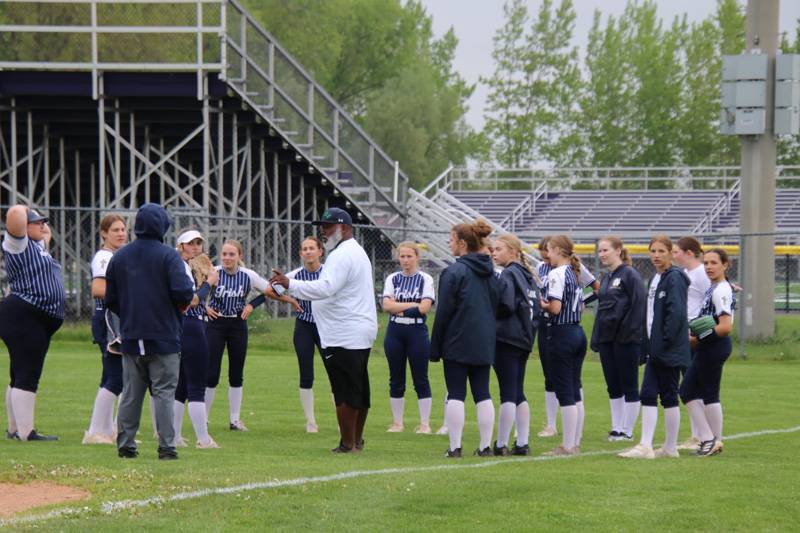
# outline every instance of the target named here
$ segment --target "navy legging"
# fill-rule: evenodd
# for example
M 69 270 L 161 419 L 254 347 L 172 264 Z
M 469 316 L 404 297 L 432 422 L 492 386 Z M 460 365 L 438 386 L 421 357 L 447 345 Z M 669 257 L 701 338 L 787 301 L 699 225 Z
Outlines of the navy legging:
M 547 355 L 547 327 L 545 323 L 540 323 L 538 330 L 538 337 L 537 342 L 539 351 L 540 361 L 544 377 L 545 392 L 555 392 L 555 388 L 550 374 L 551 363 Z
M 122 355 L 110 354 L 107 351 L 107 329 L 105 319 L 105 310 L 95 310 L 92 319 L 92 330 L 94 342 L 98 344 L 101 354 L 102 372 L 101 376 L 100 387 L 104 388 L 113 394 L 118 396 L 122 391 L 123 386 L 122 369 Z
M 694 400 L 702 399 L 706 405 L 720 402 L 720 389 L 723 367 L 732 352 L 732 341 L 729 336 L 699 344 L 697 352 L 686 373 L 680 388 L 680 395 L 684 403 Z
M 506 403 L 511 402 L 517 405 L 527 401 L 524 392 L 524 385 L 525 373 L 529 352 L 523 349 L 503 343 L 497 343 L 494 368 L 498 379 L 501 403 Z
M 193 402 L 204 402 L 209 360 L 209 354 L 206 330 L 206 322 L 195 318 L 183 317 L 183 328 L 180 371 L 179 379 L 175 394 L 175 399 L 182 403 L 186 401 Z
M 663 407 L 668 408 L 677 407 L 679 404 L 678 395 L 680 376 L 682 371 L 682 367 L 673 367 L 664 365 L 658 362 L 651 356 L 646 363 L 642 383 L 640 397 L 642 406 L 656 407 L 659 397 Z
M 406 361 L 410 366 L 414 387 L 419 399 L 431 398 L 431 390 L 428 377 L 428 368 L 430 352 L 430 343 L 428 335 L 428 330 L 425 324 L 412 324 L 406 325 L 389 322 L 384 341 L 384 350 L 388 362 L 390 374 L 389 384 L 391 398 L 404 398 L 406 386 Z
M 582 365 L 586 354 L 587 344 L 585 333 L 579 324 L 568 324 L 564 325 L 553 325 L 547 328 L 547 355 L 551 364 L 550 371 L 557 398 L 560 406 L 570 406 L 581 400 L 580 390 L 582 386 L 581 379 Z
M 315 346 L 321 355 L 322 353 L 319 334 L 315 323 L 298 318 L 295 322 L 293 337 L 293 342 L 298 362 L 300 379 L 299 387 L 305 389 L 309 389 L 313 387 L 314 377 L 314 352 Z
M 447 400 L 456 400 L 464 402 L 466 398 L 466 386 L 468 380 L 475 404 L 490 398 L 489 386 L 491 365 L 469 365 L 450 360 L 443 359 L 443 366 L 444 374 L 447 390 Z
M 248 332 L 247 321 L 237 317 L 220 317 L 208 323 L 207 334 L 209 357 L 209 366 L 207 380 L 207 386 L 214 389 L 219 384 L 223 355 L 227 345 L 229 365 L 228 370 L 228 379 L 230 387 L 243 387 L 243 374 L 248 342 Z
M 627 343 L 605 342 L 599 344 L 599 354 L 603 372 L 607 386 L 609 398 L 614 399 L 624 397 L 626 402 L 635 402 L 639 401 L 638 370 L 641 347 L 640 343 Z

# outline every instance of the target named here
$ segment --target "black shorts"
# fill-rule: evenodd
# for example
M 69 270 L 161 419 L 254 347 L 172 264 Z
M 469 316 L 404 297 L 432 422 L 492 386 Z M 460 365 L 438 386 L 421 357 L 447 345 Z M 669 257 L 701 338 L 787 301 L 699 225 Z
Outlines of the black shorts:
M 370 405 L 370 389 L 368 373 L 368 361 L 371 349 L 347 349 L 340 347 L 327 347 L 322 350 L 324 364 L 330 381 L 335 402 L 337 406 L 344 404 L 357 409 L 368 409 Z

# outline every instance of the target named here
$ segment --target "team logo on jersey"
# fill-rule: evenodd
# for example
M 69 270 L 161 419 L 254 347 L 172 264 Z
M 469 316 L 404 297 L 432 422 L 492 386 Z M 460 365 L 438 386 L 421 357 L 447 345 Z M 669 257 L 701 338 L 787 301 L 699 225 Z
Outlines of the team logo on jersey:
M 554 287 L 556 283 L 556 279 L 555 278 L 551 278 L 550 280 L 549 278 L 549 285 L 550 287 Z
M 658 295 L 659 299 L 661 299 L 665 297 L 666 296 L 666 292 L 665 291 L 661 291 Z
M 726 296 L 722 296 L 722 298 L 721 298 L 723 306 L 727 306 L 728 304 L 728 297 Z
M 611 286 L 613 287 L 611 288 L 619 288 L 619 287 L 621 283 L 621 278 L 615 278 L 612 282 Z
M 106 259 L 102 259 L 100 262 L 100 267 L 101 269 L 105 269 L 109 261 Z

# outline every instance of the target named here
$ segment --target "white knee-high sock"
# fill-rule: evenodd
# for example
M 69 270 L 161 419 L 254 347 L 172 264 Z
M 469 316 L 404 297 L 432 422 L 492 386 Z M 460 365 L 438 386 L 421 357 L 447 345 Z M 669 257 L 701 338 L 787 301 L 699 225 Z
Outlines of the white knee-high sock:
M 685 404 L 685 405 L 690 417 L 694 430 L 693 435 L 701 441 L 711 440 L 714 436 L 714 435 L 706 417 L 706 413 L 703 401 L 701 400 L 693 400 Z
M 230 422 L 232 423 L 240 420 L 241 412 L 241 407 L 243 395 L 243 387 L 229 387 L 228 396 L 229 400 Z
M 465 421 L 465 407 L 463 401 L 453 400 L 448 400 L 445 405 L 445 422 L 448 428 L 448 432 L 451 451 L 462 447 L 462 442 L 461 444 L 463 429 Z
M 703 440 L 700 436 L 699 433 L 699 428 L 697 428 L 696 423 L 694 417 L 690 417 L 690 422 L 691 436 L 696 439 Z
M 177 447 L 177 443 L 182 437 L 182 427 L 184 411 L 184 404 L 176 400 L 173 404 L 174 418 L 174 422 L 175 444 Z
M 34 428 L 34 415 L 36 394 L 32 392 L 19 389 L 13 388 L 11 392 L 12 401 L 18 434 L 21 440 L 27 440 L 28 436 Z
M 575 446 L 581 446 L 585 415 L 584 401 L 580 401 L 576 403 L 576 407 L 578 415 L 576 427 L 575 440 Z
M 652 448 L 654 435 L 658 419 L 658 408 L 655 406 L 642 406 L 641 410 L 642 412 L 642 431 L 640 443 L 642 445 Z
M 207 417 L 210 418 L 210 413 L 215 397 L 216 392 L 216 388 L 206 387 L 204 399 L 205 399 L 205 404 Z
M 111 425 L 113 421 L 114 402 L 117 396 L 101 386 L 97 393 L 88 432 L 90 434 L 94 434 L 111 435 L 112 431 Z
M 665 426 L 665 438 L 663 448 L 669 451 L 677 451 L 677 446 L 680 423 L 680 410 L 679 405 L 675 407 L 667 408 L 664 409 Z
M 562 445 L 565 449 L 572 450 L 576 445 L 576 435 L 578 420 L 578 409 L 576 405 L 561 406 L 562 428 Z
M 393 419 L 393 424 L 403 425 L 404 413 L 404 398 L 390 398 L 390 402 Z
M 495 422 L 495 408 L 490 398 L 477 403 L 476 407 L 480 438 L 480 449 L 482 450 L 490 446 Z
M 432 398 L 422 398 L 418 399 L 418 406 L 420 421 L 420 425 L 430 425 L 430 416 L 432 408 Z
M 545 404 L 547 423 L 547 427 L 552 428 L 557 428 L 557 419 L 559 404 L 555 392 L 551 392 L 545 391 Z
M 624 419 L 622 431 L 625 435 L 632 436 L 634 431 L 635 425 L 638 418 L 641 405 L 639 401 L 634 402 L 624 402 L 624 410 L 623 419 Z
M 198 441 L 203 443 L 207 442 L 209 438 L 208 429 L 208 423 L 205 406 L 205 402 L 188 402 L 187 410 L 195 432 Z
M 500 405 L 499 411 L 497 435 L 497 446 L 499 447 L 508 446 L 511 429 L 516 415 L 516 405 L 512 402 L 505 402 Z
M 612 398 L 609 400 L 611 413 L 611 430 L 617 432 L 622 432 L 624 425 L 624 405 L 625 407 L 624 396 L 619 398 Z
M 307 423 L 317 424 L 316 423 L 314 411 L 314 396 L 313 389 L 309 388 L 309 389 L 300 388 L 300 397 L 301 403 Z
M 16 419 L 14 415 L 13 407 L 12 394 L 12 388 L 9 386 L 7 386 L 5 397 L 5 402 L 8 421 L 7 430 L 9 433 L 13 433 L 17 432 L 17 426 Z
M 715 438 L 721 441 L 723 434 L 723 412 L 721 404 L 718 402 L 704 406 L 705 415 L 711 430 Z
M 516 440 L 516 444 L 519 446 L 523 446 L 529 444 L 530 424 L 530 408 L 528 402 L 526 401 L 516 405 L 515 412 L 515 423 L 517 435 Z

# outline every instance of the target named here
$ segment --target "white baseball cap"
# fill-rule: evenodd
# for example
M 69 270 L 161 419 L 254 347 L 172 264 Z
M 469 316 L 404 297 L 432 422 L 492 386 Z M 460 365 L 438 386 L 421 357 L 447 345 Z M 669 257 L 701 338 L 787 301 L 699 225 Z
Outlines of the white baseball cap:
M 199 231 L 193 229 L 184 232 L 179 235 L 177 239 L 177 244 L 185 244 L 189 243 L 198 238 L 202 241 L 206 240 Z

